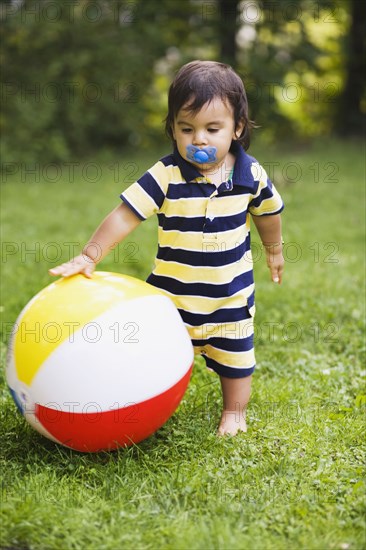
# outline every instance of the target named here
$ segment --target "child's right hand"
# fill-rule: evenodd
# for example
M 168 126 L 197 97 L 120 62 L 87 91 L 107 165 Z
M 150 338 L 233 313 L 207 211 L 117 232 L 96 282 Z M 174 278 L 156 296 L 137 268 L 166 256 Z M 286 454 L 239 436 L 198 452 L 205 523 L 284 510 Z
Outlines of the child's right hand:
M 56 276 L 69 277 L 79 273 L 84 275 L 88 278 L 91 278 L 96 266 L 95 262 L 85 254 L 80 254 L 68 262 L 54 268 L 49 269 L 49 275 Z

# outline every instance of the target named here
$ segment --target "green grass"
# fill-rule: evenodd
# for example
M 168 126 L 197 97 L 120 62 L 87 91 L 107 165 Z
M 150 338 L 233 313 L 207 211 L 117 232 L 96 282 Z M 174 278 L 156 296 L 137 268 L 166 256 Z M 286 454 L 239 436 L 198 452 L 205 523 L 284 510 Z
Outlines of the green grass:
M 250 152 L 264 163 L 277 162 L 273 174 L 287 205 L 283 215 L 286 263 L 283 286 L 272 285 L 263 257 L 255 262 L 257 290 L 256 351 L 258 363 L 248 415 L 249 432 L 236 438 L 217 439 L 215 433 L 222 406 L 218 378 L 205 370 L 202 360 L 197 358 L 191 383 L 177 412 L 156 434 L 130 449 L 84 456 L 41 438 L 17 413 L 3 381 L 1 467 L 3 474 L 1 540 L 2 547 L 40 549 L 231 549 L 264 550 L 301 549 L 360 550 L 365 547 L 365 470 L 364 455 L 365 412 L 364 267 L 364 174 L 362 168 L 362 146 L 356 142 L 315 143 L 307 148 L 293 146 L 279 151 L 256 147 Z M 77 169 L 73 184 L 66 176 L 55 184 L 42 178 L 37 184 L 30 175 L 23 183 L 19 172 L 2 184 L 3 214 L 3 239 L 8 252 L 2 263 L 3 362 L 9 328 L 22 308 L 35 293 L 51 281 L 46 272 L 56 253 L 68 260 L 68 242 L 83 244 L 101 218 L 117 203 L 120 190 L 127 185 L 128 162 L 134 162 L 140 174 L 155 158 L 123 158 L 118 183 L 107 164 L 102 166 L 102 178 L 93 184 Z M 144 278 L 152 267 L 156 242 L 155 220 L 147 221 L 99 267 Z M 37 254 L 25 253 L 33 247 Z

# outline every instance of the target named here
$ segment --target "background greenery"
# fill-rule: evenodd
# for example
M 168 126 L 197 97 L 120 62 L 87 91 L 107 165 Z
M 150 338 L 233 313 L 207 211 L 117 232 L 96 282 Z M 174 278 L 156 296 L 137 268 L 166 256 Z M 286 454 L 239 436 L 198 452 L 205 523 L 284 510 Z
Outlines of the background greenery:
M 342 135 L 362 135 L 366 106 L 363 56 L 366 7 L 362 0 L 309 0 L 258 2 L 231 0 L 70 0 L 66 2 L 59 0 L 1 0 L 2 114 L 0 122 L 2 131 L 2 163 L 11 170 L 14 163 L 63 162 L 98 153 L 106 148 L 121 152 L 126 146 L 147 149 L 161 139 L 161 122 L 166 113 L 166 91 L 175 72 L 183 63 L 198 58 L 227 61 L 238 71 L 246 84 L 251 113 L 269 140 L 293 137 L 310 139 L 314 135 L 328 136 L 335 132 Z
M 183 549 L 259 549 L 360 550 L 365 548 L 365 405 L 364 272 L 365 198 L 362 133 L 365 107 L 362 55 L 366 3 L 357 0 L 248 2 L 236 0 L 32 1 L 0 1 L 2 44 L 2 151 L 1 212 L 2 225 L 1 330 L 1 547 L 15 549 Z M 250 152 L 265 166 L 284 198 L 285 278 L 282 286 L 272 285 L 256 235 L 253 244 L 257 290 L 256 345 L 258 364 L 248 416 L 249 432 L 237 438 L 216 439 L 215 433 L 222 405 L 218 378 L 206 371 L 202 360 L 197 357 L 190 386 L 176 414 L 153 436 L 131 449 L 85 456 L 54 444 L 33 431 L 17 412 L 6 387 L 4 369 L 10 330 L 20 311 L 35 293 L 51 282 L 46 269 L 71 257 L 85 242 L 99 221 L 118 203 L 119 193 L 172 146 L 161 137 L 168 84 L 180 64 L 198 58 L 231 62 L 246 82 L 252 116 L 261 127 L 254 135 Z M 100 269 L 122 272 L 144 279 L 151 270 L 156 246 L 156 219 L 145 222 L 101 264 Z

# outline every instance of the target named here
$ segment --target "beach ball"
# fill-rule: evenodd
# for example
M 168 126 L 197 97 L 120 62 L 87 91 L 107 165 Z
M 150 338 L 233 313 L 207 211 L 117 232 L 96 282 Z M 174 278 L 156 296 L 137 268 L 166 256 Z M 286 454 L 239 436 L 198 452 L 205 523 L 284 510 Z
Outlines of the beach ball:
M 51 440 L 79 451 L 94 452 L 132 445 L 146 438 L 163 425 L 178 407 L 189 382 L 193 360 L 193 348 L 187 331 L 173 302 L 153 286 L 129 276 L 105 272 L 95 272 L 91 279 L 78 275 L 54 282 L 39 292 L 26 306 L 20 314 L 14 326 L 10 342 L 6 373 L 8 385 L 16 405 L 33 428 Z

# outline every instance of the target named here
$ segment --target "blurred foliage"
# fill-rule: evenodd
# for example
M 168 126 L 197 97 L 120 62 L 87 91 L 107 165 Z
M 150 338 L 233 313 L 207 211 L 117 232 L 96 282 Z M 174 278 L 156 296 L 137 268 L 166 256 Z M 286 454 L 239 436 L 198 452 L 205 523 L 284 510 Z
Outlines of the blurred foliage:
M 129 2 L 89 2 L 85 0 L 65 3 L 41 1 L 26 1 L 20 6 L 7 6 L 3 20 L 3 47 L 2 52 L 4 109 L 2 118 L 3 142 L 3 157 L 8 161 L 61 161 L 96 151 L 107 144 L 111 146 L 137 145 L 144 135 L 147 112 L 141 97 L 153 80 L 154 62 L 165 54 L 166 48 L 173 38 L 172 33 L 163 16 L 168 10 L 157 11 L 155 2 L 143 4 L 143 15 L 140 11 L 142 4 Z M 177 18 L 175 32 L 178 39 L 185 34 L 184 18 Z M 159 1 L 163 9 L 165 1 Z
M 346 0 L 335 2 L 300 0 L 291 3 L 281 0 L 266 3 L 244 2 L 237 0 L 117 0 L 51 0 L 7 0 L 0 3 L 2 28 L 2 112 L 1 119 L 3 163 L 22 162 L 60 162 L 95 154 L 108 147 L 118 150 L 125 146 L 146 148 L 161 141 L 167 89 L 176 69 L 187 61 L 198 58 L 230 61 L 246 82 L 252 116 L 264 127 L 269 139 L 288 135 L 309 136 L 330 132 L 341 93 L 347 59 L 347 38 L 350 27 L 350 3 Z M 221 31 L 232 17 L 233 9 L 237 19 L 237 33 L 233 32 L 231 44 Z M 232 59 L 225 58 L 225 52 L 231 52 Z
M 355 52 L 349 49 L 349 35 L 353 32 L 351 16 L 352 6 L 361 0 L 320 1 L 314 2 L 305 1 L 289 2 L 285 0 L 276 0 L 276 2 L 264 2 L 260 18 L 253 9 L 252 19 L 256 23 L 243 25 L 238 36 L 241 47 L 238 53 L 238 65 L 243 72 L 244 80 L 249 81 L 248 96 L 254 118 L 268 129 L 270 137 L 304 136 L 329 135 L 332 131 L 342 133 L 343 128 L 337 128 L 337 111 L 341 108 L 344 83 L 348 75 L 350 57 L 362 59 L 362 48 Z M 361 134 L 363 129 L 360 100 L 358 104 L 347 105 L 348 110 L 356 111 L 358 119 L 350 133 Z M 363 82 L 363 96 L 365 99 L 365 87 Z M 365 22 L 365 9 L 362 13 Z M 250 20 L 250 12 L 246 17 Z

